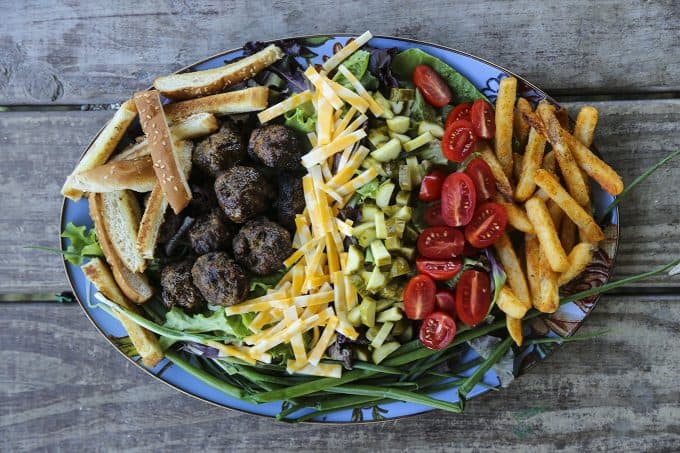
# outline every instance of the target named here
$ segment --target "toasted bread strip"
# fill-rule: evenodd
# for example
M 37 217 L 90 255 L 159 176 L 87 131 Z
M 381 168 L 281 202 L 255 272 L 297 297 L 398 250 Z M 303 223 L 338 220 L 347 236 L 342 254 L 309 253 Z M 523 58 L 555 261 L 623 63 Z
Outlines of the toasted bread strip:
M 160 228 L 164 220 L 168 202 L 162 190 L 161 186 L 157 183 L 153 189 L 147 203 L 140 225 L 136 241 L 136 247 L 145 259 L 153 259 L 158 239 Z M 190 173 L 193 144 L 189 141 L 184 141 L 176 144 L 180 165 L 184 174 L 187 179 Z
M 174 140 L 179 140 L 192 139 L 208 135 L 218 130 L 219 124 L 215 116 L 209 113 L 201 113 L 191 116 L 173 126 L 170 126 L 170 132 Z M 112 161 L 123 160 L 129 160 L 149 155 L 150 152 L 146 138 L 129 146 L 111 159 Z
M 105 163 L 113 152 L 125 133 L 128 127 L 135 117 L 137 112 L 134 102 L 130 100 L 122 104 L 120 108 L 91 145 L 66 181 L 61 191 L 64 196 L 75 201 L 82 197 L 83 192 L 73 187 L 73 178 L 75 174 L 89 170 Z
M 115 281 L 127 298 L 138 304 L 145 302 L 150 299 L 154 292 L 153 288 L 144 274 L 132 272 L 124 265 L 113 246 L 103 218 L 103 206 L 100 194 L 91 193 L 88 197 L 90 218 L 93 220 L 97 238 L 106 260 L 111 267 Z
M 150 156 L 144 156 L 136 159 L 112 162 L 99 166 L 87 171 L 74 175 L 72 183 L 72 187 L 87 192 L 111 192 L 117 190 L 129 189 L 138 192 L 148 192 L 152 190 L 157 181 L 153 168 Z
M 258 52 L 234 62 L 218 68 L 159 77 L 154 80 L 154 87 L 165 96 L 174 100 L 180 100 L 216 94 L 233 85 L 254 77 L 258 73 L 284 56 L 283 50 L 272 44 Z
M 135 242 L 137 235 L 141 214 L 139 204 L 133 192 L 126 190 L 121 191 L 100 193 L 102 202 L 102 219 L 114 249 L 125 266 L 133 272 L 143 272 L 146 267 L 146 262 L 136 248 Z
M 100 258 L 92 258 L 89 262 L 81 267 L 84 274 L 95 286 L 102 294 L 113 302 L 126 309 L 141 314 L 139 307 L 132 304 L 125 298 L 116 284 L 107 265 Z M 125 315 L 115 314 L 127 332 L 135 348 L 141 357 L 144 364 L 149 367 L 153 367 L 163 359 L 164 355 L 160 347 L 156 335 L 145 329 L 132 321 Z
M 220 115 L 243 113 L 262 110 L 266 108 L 268 104 L 268 88 L 264 87 L 253 87 L 237 91 L 228 92 L 180 102 L 169 104 L 164 107 L 167 119 L 173 123 L 194 114 L 201 113 L 209 113 Z
M 176 149 L 168 127 L 158 91 L 154 90 L 135 93 L 134 99 L 140 114 L 140 122 L 149 142 L 150 151 L 153 162 L 153 167 L 164 194 L 167 198 L 170 205 L 175 213 L 179 214 L 188 204 L 192 197 L 187 179 L 181 170 Z M 134 239 L 137 236 L 135 231 Z

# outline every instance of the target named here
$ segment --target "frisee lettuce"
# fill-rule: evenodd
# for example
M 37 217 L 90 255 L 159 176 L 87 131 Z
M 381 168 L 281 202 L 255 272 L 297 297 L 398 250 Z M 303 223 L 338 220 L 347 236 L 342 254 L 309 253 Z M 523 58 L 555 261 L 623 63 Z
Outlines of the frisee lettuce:
M 66 250 L 62 250 L 48 247 L 38 246 L 30 246 L 26 248 L 47 251 L 63 255 L 65 259 L 76 266 L 80 266 L 86 258 L 104 256 L 97 240 L 95 232 L 93 228 L 88 230 L 84 225 L 79 227 L 69 221 L 61 235 L 61 237 L 68 239 L 69 243 Z
M 200 314 L 190 315 L 186 314 L 183 310 L 177 307 L 174 307 L 166 313 L 166 320 L 163 326 L 167 328 L 190 333 L 198 333 L 215 332 L 225 336 L 232 336 L 236 339 L 240 339 L 253 333 L 247 327 L 255 316 L 254 314 L 250 313 L 229 316 L 225 314 L 223 306 L 208 315 Z

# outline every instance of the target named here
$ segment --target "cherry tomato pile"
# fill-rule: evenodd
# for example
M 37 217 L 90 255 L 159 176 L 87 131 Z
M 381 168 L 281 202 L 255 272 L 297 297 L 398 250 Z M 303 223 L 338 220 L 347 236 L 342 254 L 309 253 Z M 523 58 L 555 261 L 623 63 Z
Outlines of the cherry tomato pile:
M 404 310 L 408 318 L 422 321 L 419 340 L 429 349 L 441 349 L 450 344 L 456 333 L 456 319 L 470 326 L 478 325 L 485 318 L 491 303 L 491 282 L 487 272 L 471 269 L 463 270 L 463 256 L 477 256 L 483 249 L 492 245 L 504 233 L 507 223 L 507 213 L 502 205 L 489 201 L 497 192 L 496 183 L 488 164 L 480 158 L 472 158 L 463 170 L 447 174 L 443 169 L 434 169 L 424 177 L 420 187 L 419 198 L 422 202 L 432 203 L 424 213 L 424 219 L 429 226 L 422 231 L 417 241 L 418 257 L 415 262 L 418 274 L 409 281 L 404 292 Z M 478 141 L 492 139 L 495 133 L 494 110 L 489 103 L 481 99 L 474 102 L 457 105 L 448 114 L 441 146 L 443 154 L 449 160 L 459 163 L 464 162 L 474 150 Z M 414 83 L 427 102 L 436 107 L 442 107 L 451 101 L 452 93 L 445 81 L 429 66 L 419 65 L 414 72 Z M 462 272 L 454 290 L 442 284 Z

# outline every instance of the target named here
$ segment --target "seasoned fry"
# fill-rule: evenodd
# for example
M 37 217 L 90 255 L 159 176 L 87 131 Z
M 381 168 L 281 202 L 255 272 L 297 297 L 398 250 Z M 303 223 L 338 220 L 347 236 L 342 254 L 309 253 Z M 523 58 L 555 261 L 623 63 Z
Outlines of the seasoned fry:
M 525 234 L 525 248 L 526 270 L 527 279 L 534 308 L 540 305 L 540 261 L 540 244 L 536 235 L 530 234 Z
M 512 199 L 513 190 L 510 181 L 504 172 L 500 163 L 490 148 L 485 142 L 477 147 L 476 151 L 480 153 L 481 157 L 489 166 L 494 177 L 499 192 L 508 199 Z
M 554 177 L 544 170 L 538 170 L 535 175 L 536 184 L 544 190 L 560 207 L 566 214 L 578 227 L 582 229 L 589 242 L 596 242 L 604 239 L 604 235 L 597 223 L 590 214 L 585 211 L 564 189 Z M 560 271 L 558 268 L 554 270 Z
M 598 110 L 591 106 L 584 106 L 578 113 L 574 130 L 573 135 L 578 141 L 587 147 L 590 147 L 593 141 L 594 133 L 598 120 Z
M 531 298 L 522 267 L 508 236 L 505 232 L 496 242 L 494 246 L 497 252 L 498 257 L 507 275 L 507 282 L 514 294 L 522 303 L 527 309 L 531 307 Z M 515 317 L 522 318 L 523 315 Z
M 542 102 L 537 109 L 539 115 L 545 125 L 547 135 L 546 137 L 553 147 L 561 173 L 565 181 L 570 194 L 581 206 L 589 206 L 590 202 L 589 191 L 582 174 L 566 142 L 563 131 L 557 119 L 549 106 Z
M 564 213 L 558 204 L 557 204 L 551 199 L 547 193 L 545 194 L 548 195 L 548 200 L 545 202 L 556 229 L 556 231 L 560 229 L 561 224 Z M 546 191 L 541 191 L 544 192 Z
M 590 262 L 592 259 L 594 246 L 589 243 L 579 243 L 573 248 L 568 257 L 569 263 L 569 268 L 559 276 L 557 282 L 560 287 L 572 280 L 580 274 Z
M 529 130 L 528 140 L 523 157 L 520 173 L 514 196 L 515 200 L 520 201 L 525 201 L 532 196 L 536 187 L 533 177 L 536 170 L 540 168 L 543 161 L 546 142 L 545 137 L 538 133 L 533 128 Z
M 496 101 L 495 120 L 496 127 L 495 136 L 495 152 L 505 174 L 509 178 L 512 174 L 513 163 L 512 156 L 513 111 L 516 97 L 517 79 L 513 77 L 508 77 L 501 80 Z
M 511 202 L 507 202 L 500 196 L 496 195 L 494 198 L 494 202 L 502 205 L 506 210 L 508 217 L 508 223 L 513 227 L 518 230 L 526 233 L 533 234 L 534 232 L 533 226 L 529 220 L 523 207 L 517 205 Z
M 515 137 L 519 140 L 522 147 L 527 141 L 530 127 L 526 119 L 523 115 L 523 113 L 532 112 L 532 108 L 529 102 L 525 98 L 519 97 L 516 104 L 515 113 L 513 120 L 513 128 Z
M 506 317 L 506 327 L 510 335 L 515 342 L 517 346 L 521 346 L 523 341 L 522 323 L 521 319 L 514 318 L 508 315 Z
M 497 305 L 499 309 L 511 317 L 518 319 L 522 319 L 530 307 L 528 307 L 521 301 L 520 301 L 509 287 L 506 285 L 501 288 L 497 301 Z
M 518 181 L 521 173 L 523 155 L 519 154 L 520 153 L 513 152 L 513 178 Z
M 547 171 L 557 177 L 557 163 L 555 153 L 554 151 L 550 151 L 544 155 L 543 160 L 542 167 Z
M 564 136 L 568 145 L 580 167 L 601 186 L 604 190 L 613 195 L 619 195 L 623 190 L 624 186 L 621 177 L 607 164 L 599 158 L 576 138 L 570 134 L 564 132 Z
M 563 247 L 566 253 L 570 252 L 576 242 L 577 228 L 573 221 L 567 217 L 568 218 L 563 218 L 560 227 L 560 239 Z
M 560 242 L 559 237 L 547 207 L 545 203 L 539 197 L 532 197 L 526 203 L 527 214 L 535 229 L 539 241 L 550 263 L 551 268 L 557 272 L 562 272 L 568 269 L 569 263 L 565 252 Z
M 544 250 L 539 246 L 539 275 L 540 287 L 538 303 L 535 307 L 538 311 L 545 313 L 554 313 L 559 307 L 559 287 L 557 281 L 558 277 L 558 273 L 554 272 L 550 265 L 548 258 Z

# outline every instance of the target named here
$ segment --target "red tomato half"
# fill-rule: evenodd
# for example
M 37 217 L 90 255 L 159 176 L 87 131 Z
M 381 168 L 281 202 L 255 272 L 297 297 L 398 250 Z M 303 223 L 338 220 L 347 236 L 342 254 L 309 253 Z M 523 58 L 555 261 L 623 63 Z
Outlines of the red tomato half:
M 446 260 L 434 260 L 423 257 L 418 257 L 416 260 L 416 269 L 421 273 L 430 276 L 432 279 L 442 281 L 449 280 L 459 273 L 463 266 L 461 260 L 457 258 Z
M 456 333 L 456 325 L 454 319 L 446 313 L 440 312 L 434 312 L 425 319 L 422 324 L 420 329 L 419 336 L 421 343 L 427 348 L 434 350 L 443 349 L 451 343 Z
M 440 108 L 447 104 L 451 101 L 452 95 L 451 91 L 444 79 L 433 69 L 427 65 L 421 64 L 416 67 L 413 74 L 413 81 L 415 85 L 421 92 L 427 102 L 435 107 Z
M 476 189 L 477 200 L 487 200 L 497 193 L 497 188 L 495 179 L 488 164 L 482 158 L 477 158 L 470 160 L 464 172 L 469 175 L 473 181 Z
M 427 275 L 420 274 L 413 277 L 408 282 L 404 291 L 404 311 L 407 317 L 412 320 L 423 319 L 434 311 L 436 286 L 433 280 Z
M 423 179 L 420 188 L 419 195 L 419 199 L 423 201 L 431 201 L 438 200 L 441 195 L 441 189 L 443 182 L 446 177 L 446 172 L 436 169 L 428 173 Z
M 470 111 L 470 116 L 474 132 L 477 137 L 488 140 L 494 137 L 495 131 L 495 112 L 489 103 L 482 99 L 478 99 L 473 104 Z
M 475 149 L 476 141 L 476 137 L 473 131 L 473 127 L 471 122 L 464 120 L 459 120 L 452 123 L 446 128 L 441 144 L 443 155 L 448 159 L 455 162 L 463 162 L 468 155 Z
M 491 246 L 505 231 L 507 224 L 507 213 L 504 207 L 497 203 L 491 202 L 487 202 L 478 207 L 470 223 L 465 228 L 465 237 L 470 244 L 479 249 Z
M 427 224 L 431 226 L 445 226 L 446 224 L 442 218 L 441 207 L 441 203 L 437 203 L 427 208 L 424 214 L 424 219 Z
M 447 288 L 438 290 L 435 295 L 435 300 L 436 310 L 444 312 L 448 314 L 455 319 L 455 296 L 453 291 Z
M 476 192 L 474 183 L 470 177 L 464 173 L 456 172 L 448 176 L 445 180 L 442 187 L 441 209 L 443 221 L 448 225 L 456 227 L 465 225 L 469 223 L 474 213 L 476 205 Z
M 445 129 L 452 123 L 459 120 L 463 120 L 470 121 L 470 110 L 473 104 L 468 102 L 469 103 L 463 103 L 458 105 L 450 111 L 448 115 L 445 124 Z
M 475 326 L 485 318 L 490 306 L 491 300 L 490 279 L 486 273 L 474 270 L 467 270 L 463 272 L 456 288 L 455 306 L 458 319 L 468 325 Z
M 457 256 L 462 252 L 464 245 L 464 235 L 458 230 L 448 226 L 436 226 L 425 228 L 420 235 L 417 242 L 417 247 L 420 255 L 433 259 L 449 259 Z

